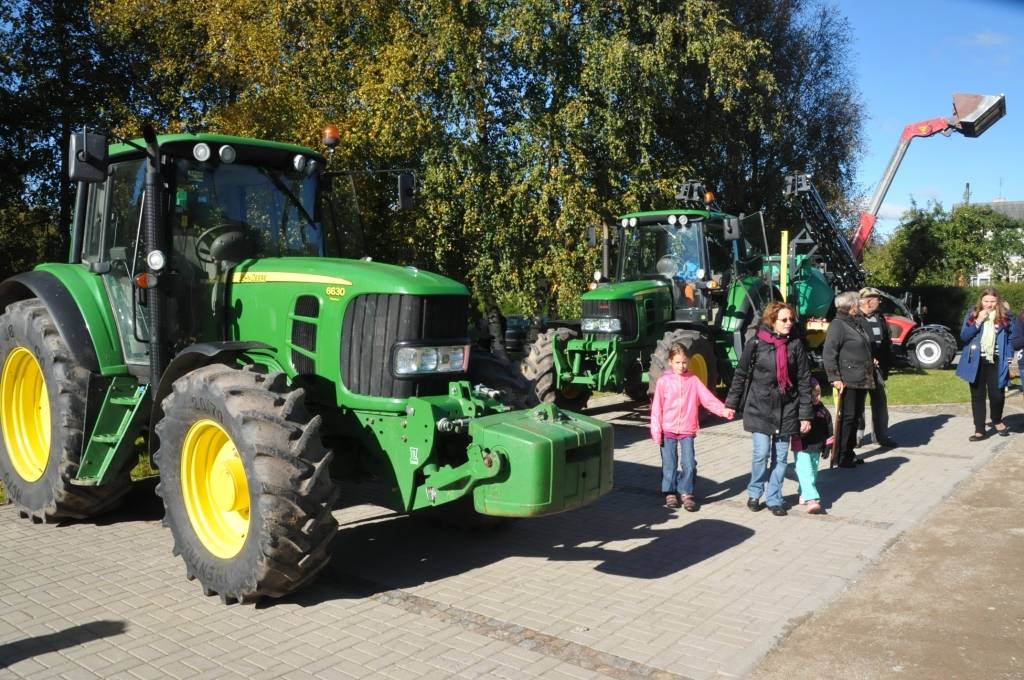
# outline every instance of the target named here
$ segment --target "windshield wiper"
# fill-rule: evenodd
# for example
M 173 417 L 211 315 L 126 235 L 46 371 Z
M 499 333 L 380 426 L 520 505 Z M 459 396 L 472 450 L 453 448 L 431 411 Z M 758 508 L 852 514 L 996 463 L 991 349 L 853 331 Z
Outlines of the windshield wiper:
M 293 205 L 297 207 L 303 217 L 310 226 L 315 224 L 313 219 L 301 202 L 289 188 L 284 183 L 278 175 L 260 166 L 259 171 L 268 177 L 275 187 L 285 195 Z M 305 238 L 305 226 L 303 226 L 303 235 Z

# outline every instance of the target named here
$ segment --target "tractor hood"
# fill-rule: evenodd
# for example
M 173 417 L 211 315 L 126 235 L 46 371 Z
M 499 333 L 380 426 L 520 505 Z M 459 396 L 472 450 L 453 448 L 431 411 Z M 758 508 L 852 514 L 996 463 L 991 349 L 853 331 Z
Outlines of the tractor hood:
M 323 285 L 330 297 L 351 296 L 366 293 L 393 293 L 409 295 L 450 295 L 469 296 L 468 290 L 465 286 L 446 277 L 409 266 L 405 267 L 368 261 L 312 257 L 308 258 L 291 257 L 287 258 L 264 258 L 244 262 L 230 271 L 229 280 L 234 285 L 257 284 L 271 285 L 280 284 L 304 284 Z
M 662 279 L 645 279 L 643 280 L 627 281 L 603 285 L 582 295 L 582 300 L 586 301 L 631 299 L 641 294 L 664 288 L 669 288 L 670 284 L 668 280 Z

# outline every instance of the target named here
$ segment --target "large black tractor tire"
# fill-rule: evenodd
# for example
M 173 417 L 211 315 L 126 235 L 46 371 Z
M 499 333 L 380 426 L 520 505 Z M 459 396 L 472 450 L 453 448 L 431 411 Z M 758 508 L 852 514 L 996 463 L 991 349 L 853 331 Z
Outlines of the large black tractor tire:
M 303 389 L 289 387 L 283 373 L 267 374 L 254 367 L 243 369 L 217 364 L 196 369 L 175 381 L 172 392 L 163 402 L 164 416 L 155 427 L 160 443 L 155 457 L 162 473 L 157 492 L 162 498 L 165 511 L 164 524 L 173 534 L 173 553 L 184 558 L 188 580 L 198 579 L 206 595 L 219 595 L 223 602 L 254 602 L 263 597 L 281 597 L 309 583 L 329 561 L 329 545 L 338 528 L 331 511 L 338 492 L 328 473 L 331 454 L 321 442 L 321 416 L 309 416 Z
M 83 446 L 89 371 L 76 363 L 43 303 L 33 298 L 10 304 L 0 318 L 0 473 L 9 498 L 16 504 L 21 515 L 37 523 L 95 516 L 114 508 L 130 488 L 130 468 L 122 469 L 110 483 L 100 486 L 76 486 L 71 483 L 78 473 Z
M 538 400 L 543 403 L 555 403 L 558 407 L 573 411 L 582 410 L 586 405 L 592 393 L 590 389 L 576 384 L 565 384 L 558 389 L 553 354 L 553 342 L 556 335 L 563 343 L 577 336 L 577 332 L 566 328 L 558 328 L 541 333 L 531 346 L 527 355 L 522 364 L 522 373 L 533 385 Z
M 532 383 L 522 374 L 519 365 L 482 350 L 472 349 L 470 357 L 468 376 L 472 385 L 480 384 L 503 392 L 498 400 L 516 409 L 523 409 L 535 407 L 539 402 Z
M 705 385 L 714 392 L 718 382 L 717 362 L 713 345 L 706 337 L 695 331 L 677 329 L 666 332 L 658 342 L 656 348 L 651 357 L 648 388 L 649 394 L 653 396 L 657 381 L 666 371 L 670 371 L 669 360 L 669 351 L 672 345 L 678 343 L 686 348 L 689 359 L 689 371 L 698 376 Z
M 912 366 L 919 369 L 941 369 L 947 367 L 952 361 L 956 352 L 956 341 L 950 333 L 941 329 L 924 329 L 911 335 L 908 341 L 907 357 Z

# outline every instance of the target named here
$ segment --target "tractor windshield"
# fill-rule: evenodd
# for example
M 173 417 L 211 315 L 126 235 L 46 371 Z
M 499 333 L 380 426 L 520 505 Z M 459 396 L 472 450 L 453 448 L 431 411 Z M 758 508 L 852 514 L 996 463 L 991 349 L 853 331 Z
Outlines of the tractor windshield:
M 324 247 L 323 230 L 313 219 L 316 197 L 318 176 L 250 165 L 224 163 L 212 165 L 185 158 L 175 160 L 176 169 L 175 216 L 173 226 L 180 236 L 190 237 L 203 244 L 229 232 L 243 232 L 251 246 L 250 257 L 313 256 L 322 255 Z
M 676 278 L 682 280 L 697 280 L 699 270 L 704 269 L 703 227 L 700 222 L 692 221 L 684 225 L 663 223 L 639 225 L 625 229 L 622 238 L 619 280 L 634 280 L 659 277 Z

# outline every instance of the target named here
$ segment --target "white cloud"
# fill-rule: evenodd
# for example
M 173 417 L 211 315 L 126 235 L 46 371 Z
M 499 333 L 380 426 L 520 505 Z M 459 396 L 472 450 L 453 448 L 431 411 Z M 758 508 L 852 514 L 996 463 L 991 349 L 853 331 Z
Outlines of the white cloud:
M 1009 44 L 1011 40 L 1008 35 L 989 31 L 984 31 L 972 35 L 970 39 L 970 43 L 976 46 L 983 47 L 995 47 Z

